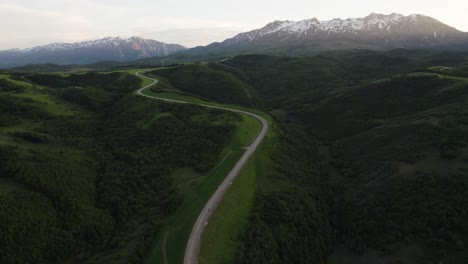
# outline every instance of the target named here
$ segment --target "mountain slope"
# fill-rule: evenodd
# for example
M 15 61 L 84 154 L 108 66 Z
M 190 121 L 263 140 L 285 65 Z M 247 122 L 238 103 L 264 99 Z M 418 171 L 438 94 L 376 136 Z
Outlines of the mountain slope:
M 298 48 L 307 49 L 335 49 L 358 48 L 375 48 L 379 49 L 396 48 L 425 48 L 444 47 L 464 45 L 468 47 L 468 34 L 460 31 L 430 17 L 416 14 L 407 16 L 394 13 L 389 15 L 377 14 L 373 13 L 363 18 L 334 19 L 329 21 L 320 21 L 316 18 L 308 19 L 296 22 L 292 21 L 275 21 L 262 28 L 239 34 L 220 43 L 214 43 L 205 47 L 200 47 L 189 50 L 192 54 L 221 52 L 270 50 Z
M 176 44 L 167 44 L 154 40 L 137 37 L 133 37 L 126 39 L 118 37 L 108 37 L 99 40 L 87 41 L 76 43 L 54 43 L 22 50 L 18 49 L 0 51 L 0 67 L 11 67 L 23 65 L 31 63 L 45 63 L 70 64 L 81 64 L 92 63 L 100 61 L 131 61 L 137 59 L 161 56 L 166 56 L 186 48 Z
M 399 50 L 387 51 L 354 50 L 326 52 L 316 56 L 295 58 L 258 55 L 239 56 L 207 65 L 219 75 L 229 73 L 257 91 L 257 102 L 284 128 L 286 139 L 277 145 L 277 153 L 272 154 L 273 166 L 279 172 L 269 172 L 268 185 L 264 186 L 260 177 L 253 211 L 239 250 L 239 263 L 323 263 L 347 264 L 390 263 L 466 263 L 468 236 L 468 211 L 466 207 L 468 200 L 468 136 L 468 66 L 467 53 Z M 172 82 L 184 83 L 196 76 L 208 80 L 213 74 L 198 75 L 206 65 L 195 64 L 171 68 L 171 75 L 163 75 Z M 190 92 L 197 94 L 203 92 L 200 86 L 191 86 Z M 216 88 L 220 91 L 232 88 L 220 83 Z M 219 101 L 216 92 L 204 96 Z M 300 187 L 290 187 L 289 180 Z M 281 188 L 271 189 L 277 183 Z M 230 210 L 236 210 L 235 205 L 231 205 Z

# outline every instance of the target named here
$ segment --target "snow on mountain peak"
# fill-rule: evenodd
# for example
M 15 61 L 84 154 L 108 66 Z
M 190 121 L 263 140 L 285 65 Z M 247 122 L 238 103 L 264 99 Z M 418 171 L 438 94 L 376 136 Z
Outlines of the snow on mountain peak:
M 266 25 L 265 27 L 238 35 L 230 41 L 236 41 L 245 40 L 252 41 L 267 35 L 275 33 L 280 35 L 291 34 L 297 34 L 298 38 L 301 34 L 307 35 L 308 32 L 312 32 L 343 33 L 348 32 L 354 34 L 358 34 L 362 32 L 372 32 L 377 31 L 386 32 L 390 32 L 403 22 L 412 23 L 417 23 L 423 15 L 416 15 L 405 16 L 400 14 L 394 13 L 388 15 L 375 13 L 374 13 L 362 18 L 351 18 L 343 19 L 337 18 L 326 21 L 320 21 L 315 18 L 302 20 L 297 22 L 291 21 L 275 21 Z
M 99 47 L 108 46 L 110 45 L 116 47 L 126 44 L 138 41 L 146 41 L 139 37 L 134 36 L 127 39 L 119 37 L 112 37 L 108 36 L 110 37 L 105 37 L 101 39 L 95 40 L 86 41 L 71 43 L 53 43 L 36 47 L 19 50 L 21 52 L 31 52 L 43 50 L 47 51 L 66 50 L 74 49 L 79 48 L 86 48 L 94 46 Z
M 175 44 L 168 44 L 150 39 L 145 39 L 138 37 L 125 38 L 119 37 L 106 37 L 101 39 L 71 43 L 54 43 L 21 50 L 17 49 L 4 51 L 0 51 L 0 67 L 5 67 L 18 66 L 33 63 L 77 64 L 86 64 L 101 61 L 130 61 L 144 58 L 166 56 L 186 49 L 185 47 Z
M 260 29 L 260 36 L 266 35 L 271 33 L 276 32 L 284 28 L 286 28 L 295 24 L 295 22 L 289 21 L 277 21 L 273 22 L 264 27 L 265 28 Z

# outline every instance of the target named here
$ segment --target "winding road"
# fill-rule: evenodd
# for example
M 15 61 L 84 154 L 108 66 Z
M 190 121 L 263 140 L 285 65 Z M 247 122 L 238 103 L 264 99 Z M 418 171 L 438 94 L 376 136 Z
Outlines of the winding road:
M 198 105 L 210 108 L 220 109 L 243 114 L 253 117 L 259 121 L 263 127 L 251 144 L 247 147 L 245 152 L 223 181 L 215 192 L 208 201 L 199 215 L 193 227 L 187 243 L 184 258 L 184 264 L 194 264 L 198 263 L 198 257 L 200 249 L 202 236 L 205 228 L 207 225 L 210 218 L 214 211 L 220 203 L 227 190 L 249 159 L 266 136 L 268 129 L 268 122 L 262 117 L 256 114 L 241 110 L 215 106 L 201 103 L 196 105 Z M 161 100 L 168 102 L 179 103 L 183 103 L 187 104 L 188 102 L 170 99 L 162 98 L 145 94 L 142 92 L 146 89 L 156 84 L 158 80 L 142 75 L 140 71 L 135 74 L 140 77 L 148 79 L 153 83 L 141 88 L 136 92 L 140 95 L 149 98 Z

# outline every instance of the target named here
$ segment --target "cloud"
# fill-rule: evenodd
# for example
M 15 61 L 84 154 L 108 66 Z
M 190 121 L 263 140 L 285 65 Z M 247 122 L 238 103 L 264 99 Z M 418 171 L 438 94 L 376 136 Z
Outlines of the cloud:
M 7 26 L 0 27 L 0 34 L 2 37 L 0 40 L 0 49 L 6 49 L 15 47 L 24 48 L 40 44 L 46 44 L 52 41 L 61 41 L 65 42 L 78 40 L 77 36 L 85 37 L 87 32 L 92 28 L 92 23 L 83 16 L 61 12 L 32 8 L 9 4 L 0 4 L 0 16 L 3 21 L 8 21 Z
M 27 22 L 35 22 L 30 19 L 52 19 L 55 21 L 59 20 L 65 23 L 87 25 L 91 25 L 89 21 L 85 17 L 77 15 L 71 14 L 62 13 L 46 10 L 37 9 L 29 8 L 21 6 L 8 4 L 0 4 L 0 13 L 2 17 L 9 16 L 18 16 L 27 18 Z

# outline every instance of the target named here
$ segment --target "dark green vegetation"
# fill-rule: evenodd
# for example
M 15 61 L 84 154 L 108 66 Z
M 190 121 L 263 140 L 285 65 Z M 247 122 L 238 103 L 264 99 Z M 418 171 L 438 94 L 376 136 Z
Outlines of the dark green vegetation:
M 239 115 L 188 105 L 173 105 L 146 99 L 130 93 L 140 86 L 141 79 L 126 73 L 57 75 L 10 72 L 0 75 L 0 249 L 0 263 L 36 263 L 68 261 L 74 263 L 140 263 L 166 218 L 184 202 L 177 188 L 172 172 L 177 168 L 191 168 L 198 173 L 205 173 L 216 164 L 239 119 Z
M 191 64 L 159 70 L 157 72 L 158 76 L 163 77 L 171 81 L 168 85 L 176 88 L 188 93 L 192 93 L 202 97 L 209 98 L 221 103 L 234 103 L 239 104 L 243 103 L 252 104 L 252 100 L 255 96 L 255 91 L 242 77 L 241 73 L 232 68 L 228 67 L 223 64 L 216 64 Z
M 219 101 L 254 106 L 269 112 L 283 128 L 271 155 L 273 167 L 257 185 L 256 199 L 249 225 L 240 241 L 245 241 L 238 254 L 240 263 L 374 263 L 384 261 L 388 263 L 464 263 L 468 254 L 465 246 L 468 241 L 467 176 L 468 136 L 468 67 L 467 54 L 440 52 L 396 50 L 387 52 L 357 51 L 332 52 L 306 58 L 289 58 L 254 55 L 236 57 L 229 60 L 155 71 L 154 76 L 165 76 L 168 89 L 188 92 Z M 223 76 L 223 86 L 218 86 L 210 80 L 215 76 Z M 191 81 L 200 84 L 189 87 Z
M 314 151 L 318 143 L 310 139 L 299 129 L 292 125 L 287 125 L 275 140 L 271 158 L 272 167 L 259 182 L 255 205 L 245 232 L 241 238 L 244 242 L 238 255 L 238 262 L 243 263 L 322 263 L 330 249 L 332 241 L 332 232 L 329 223 L 326 201 L 326 183 L 321 182 L 319 157 Z
M 464 263 L 468 257 L 468 208 L 468 59 L 468 54 L 458 53 L 399 50 L 380 52 L 359 50 L 323 53 L 312 57 L 292 58 L 255 55 L 240 56 L 224 61 L 175 66 L 150 72 L 162 79 L 156 93 L 174 98 L 190 98 L 183 94 L 197 95 L 193 102 L 207 99 L 257 108 L 270 114 L 274 118 L 272 132 L 226 196 L 227 205 L 221 205 L 207 231 L 207 240 L 202 247 L 202 262 L 275 263 Z M 185 244 L 185 237 L 200 208 L 242 151 L 234 152 L 218 167 L 230 148 L 236 147 L 246 135 L 240 135 L 234 125 L 245 124 L 236 115 L 189 105 L 173 105 L 145 99 L 130 93 L 140 85 L 140 80 L 125 72 L 104 74 L 92 73 L 62 75 L 2 72 L 0 80 L 0 262 L 77 262 L 81 263 L 140 262 L 151 246 L 159 260 L 165 251 L 169 260 L 179 260 Z
M 256 136 L 260 130 L 260 123 L 252 117 L 242 115 L 242 118 L 235 122 L 236 126 L 229 140 L 218 158 L 218 163 L 209 172 L 204 174 L 185 168 L 181 168 L 174 171 L 171 175 L 174 177 L 183 200 L 177 210 L 166 219 L 164 227 L 161 230 L 146 257 L 144 263 L 182 263 L 185 251 L 186 243 L 198 214 L 226 176 L 239 160 L 245 151 L 245 146 L 249 145 Z M 187 99 L 187 102 L 196 102 L 201 99 L 185 95 L 175 94 L 176 99 L 181 100 Z M 161 96 L 161 93 L 154 93 L 145 89 L 145 93 L 155 96 Z M 156 87 L 159 89 L 166 86 L 161 81 Z

